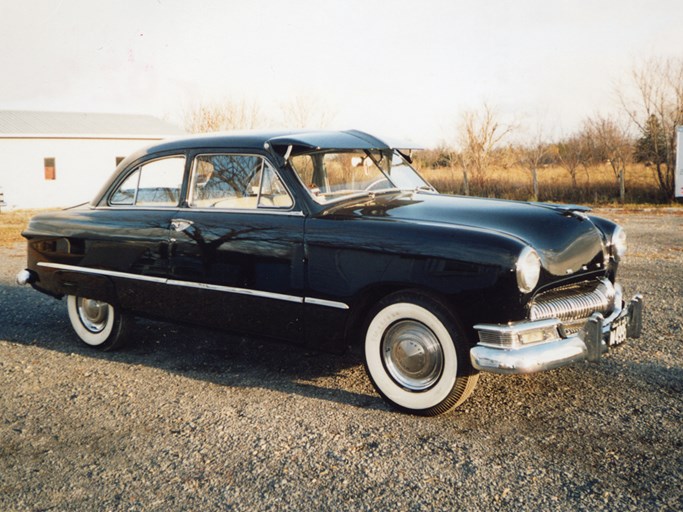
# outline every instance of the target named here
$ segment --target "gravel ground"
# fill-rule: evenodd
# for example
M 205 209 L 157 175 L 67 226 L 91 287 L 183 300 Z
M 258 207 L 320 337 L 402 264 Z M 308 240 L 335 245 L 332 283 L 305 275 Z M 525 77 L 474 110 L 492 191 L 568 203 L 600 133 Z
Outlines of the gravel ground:
M 408 416 L 390 410 L 374 392 L 356 355 L 337 356 L 310 352 L 260 340 L 230 337 L 221 333 L 139 320 L 131 345 L 124 351 L 102 354 L 80 345 L 68 324 L 64 303 L 13 284 L 14 275 L 25 264 L 22 245 L 0 250 L 0 510 L 454 510 L 683 510 L 683 215 L 604 213 L 622 223 L 629 234 L 629 254 L 620 275 L 627 292 L 643 292 L 647 303 L 643 337 L 617 349 L 595 364 L 584 364 L 531 376 L 482 375 L 473 397 L 453 413 L 434 418 Z

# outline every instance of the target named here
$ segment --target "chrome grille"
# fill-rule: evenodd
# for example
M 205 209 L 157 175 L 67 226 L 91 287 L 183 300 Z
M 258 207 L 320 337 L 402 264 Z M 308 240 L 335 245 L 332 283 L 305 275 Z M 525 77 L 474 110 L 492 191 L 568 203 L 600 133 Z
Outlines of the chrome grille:
M 530 305 L 529 315 L 531 320 L 536 320 L 552 318 L 556 318 L 564 322 L 588 318 L 593 312 L 599 312 L 606 316 L 614 309 L 615 289 L 612 283 L 607 278 L 558 288 L 544 292 L 536 296 Z

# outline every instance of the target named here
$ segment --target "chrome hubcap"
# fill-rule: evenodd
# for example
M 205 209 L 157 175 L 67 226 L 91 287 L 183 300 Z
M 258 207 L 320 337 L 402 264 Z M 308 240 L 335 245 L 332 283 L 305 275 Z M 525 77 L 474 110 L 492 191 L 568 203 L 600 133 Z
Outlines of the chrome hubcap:
M 443 350 L 437 337 L 428 327 L 421 323 L 411 320 L 403 320 L 392 325 L 387 330 L 382 341 L 382 360 L 390 376 L 401 386 L 412 391 L 423 391 L 434 385 L 442 373 L 444 361 Z
M 107 323 L 109 310 L 109 306 L 107 303 L 95 300 L 84 298 L 78 298 L 78 310 L 80 319 L 85 328 L 94 333 L 99 333 L 104 329 Z

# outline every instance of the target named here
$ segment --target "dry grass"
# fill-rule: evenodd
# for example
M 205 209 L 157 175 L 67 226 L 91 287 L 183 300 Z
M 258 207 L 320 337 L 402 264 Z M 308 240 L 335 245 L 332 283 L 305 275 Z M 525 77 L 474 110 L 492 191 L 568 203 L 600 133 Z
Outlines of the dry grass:
M 25 229 L 31 217 L 40 211 L 34 210 L 17 210 L 15 211 L 4 211 L 0 212 L 0 246 L 6 246 L 26 240 L 21 236 L 21 232 Z
M 619 187 L 610 166 L 606 165 L 580 169 L 577 174 L 577 187 L 573 186 L 568 172 L 560 167 L 548 167 L 539 170 L 539 201 L 586 204 L 591 205 L 617 205 L 619 201 Z M 530 171 L 519 167 L 509 168 L 491 168 L 481 180 L 470 176 L 470 194 L 475 196 L 492 197 L 519 200 L 532 200 L 532 184 Z M 668 204 L 668 200 L 660 193 L 652 170 L 642 165 L 632 165 L 627 169 L 625 183 L 626 196 L 625 202 L 629 204 Z M 463 193 L 463 177 L 461 169 L 457 168 L 420 169 L 420 171 L 440 192 L 459 194 Z
M 644 207 L 667 205 L 671 205 L 659 192 L 653 170 L 641 165 L 633 165 L 628 168 L 626 175 L 626 205 L 620 205 L 618 201 L 619 197 L 618 185 L 609 164 L 580 170 L 577 175 L 577 187 L 573 187 L 568 172 L 561 167 L 548 167 L 539 170 L 539 201 L 581 204 L 606 207 L 615 206 L 626 206 L 627 210 L 640 210 Z M 481 181 L 474 177 L 470 178 L 470 194 L 474 196 L 491 197 L 518 200 L 532 200 L 532 188 L 530 172 L 520 167 L 492 168 Z M 25 241 L 21 235 L 30 218 L 41 210 L 0 211 L 0 247 Z M 462 172 L 459 168 L 419 169 L 423 176 L 442 193 L 462 194 Z

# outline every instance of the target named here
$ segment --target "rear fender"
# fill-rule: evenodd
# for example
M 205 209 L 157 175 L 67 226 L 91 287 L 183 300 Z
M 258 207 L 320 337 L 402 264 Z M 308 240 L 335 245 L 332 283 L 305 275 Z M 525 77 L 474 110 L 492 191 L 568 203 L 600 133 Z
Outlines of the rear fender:
M 75 295 L 103 301 L 116 306 L 118 302 L 115 286 L 110 277 L 106 276 L 92 275 L 75 272 L 59 270 L 55 272 L 53 277 L 56 290 L 61 294 L 68 295 Z

